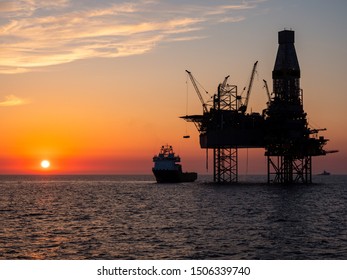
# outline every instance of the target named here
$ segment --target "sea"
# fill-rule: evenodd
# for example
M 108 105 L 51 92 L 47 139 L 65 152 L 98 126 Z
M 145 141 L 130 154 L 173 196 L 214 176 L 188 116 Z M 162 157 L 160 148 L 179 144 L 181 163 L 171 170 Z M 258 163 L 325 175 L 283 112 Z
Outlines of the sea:
M 115 259 L 130 260 L 193 260 L 243 259 L 250 260 L 294 260 L 311 259 L 330 260 L 347 259 L 347 175 L 313 176 L 314 184 L 284 186 L 266 184 L 266 176 L 240 176 L 240 183 L 236 185 L 213 185 L 211 176 L 200 176 L 195 183 L 165 184 L 158 184 L 152 175 L 102 176 L 0 176 L 0 260 L 25 259 L 54 260 L 111 260 Z

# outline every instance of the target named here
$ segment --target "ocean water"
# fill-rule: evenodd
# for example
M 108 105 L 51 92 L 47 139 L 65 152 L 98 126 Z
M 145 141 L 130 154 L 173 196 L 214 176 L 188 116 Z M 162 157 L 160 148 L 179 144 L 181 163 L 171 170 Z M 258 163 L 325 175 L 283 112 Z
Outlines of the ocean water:
M 157 184 L 152 176 L 0 176 L 0 259 L 215 259 L 347 259 L 347 176 L 315 176 L 313 185 L 279 186 L 270 186 L 264 183 L 266 177 L 252 176 L 241 179 L 242 184 L 229 186 L 212 184 L 209 176 L 201 176 L 195 183 L 169 184 Z

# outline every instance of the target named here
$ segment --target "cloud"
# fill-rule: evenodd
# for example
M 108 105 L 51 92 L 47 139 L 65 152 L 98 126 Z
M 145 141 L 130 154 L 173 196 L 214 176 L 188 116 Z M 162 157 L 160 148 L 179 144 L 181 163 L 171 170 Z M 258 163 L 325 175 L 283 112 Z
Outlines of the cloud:
M 69 0 L 47 0 L 43 1 L 37 0 L 14 0 L 10 1 L 4 1 L 0 2 L 0 15 L 3 17 L 7 17 L 30 16 L 34 14 L 36 10 L 42 9 L 46 9 L 48 10 L 60 8 L 68 6 Z
M 257 6 L 253 3 L 254 4 L 246 3 L 242 3 L 244 4 L 236 5 L 222 5 L 214 7 L 214 8 L 207 12 L 207 14 L 212 15 L 216 15 L 225 14 L 229 12 L 230 11 L 242 10 L 251 9 L 255 8 Z
M 120 57 L 143 54 L 153 50 L 160 42 L 166 42 L 196 40 L 206 37 L 206 34 L 200 34 L 210 23 L 229 23 L 244 20 L 245 16 L 230 13 L 256 8 L 256 4 L 243 1 L 241 5 L 229 5 L 230 1 L 216 1 L 224 4 L 219 5 L 213 4 L 176 4 L 172 1 L 155 1 L 145 0 L 133 2 L 92 1 L 72 0 L 20 0 L 18 1 L 6 1 L 0 2 L 0 62 L 0 73 L 5 74 L 23 73 L 32 71 L 36 68 L 66 63 L 81 59 L 100 57 Z
M 4 13 L 5 12 L 9 12 L 13 11 L 13 3 L 9 1 L 2 1 L 4 2 L 0 2 L 0 12 Z
M 4 100 L 0 100 L 0 107 L 4 107 L 13 106 L 23 105 L 29 103 L 29 101 L 25 99 L 20 98 L 14 95 L 7 95 L 9 96 L 5 96 Z
M 233 23 L 242 21 L 246 19 L 246 18 L 242 16 L 238 16 L 236 17 L 227 17 L 220 19 L 220 21 L 218 22 L 225 23 Z

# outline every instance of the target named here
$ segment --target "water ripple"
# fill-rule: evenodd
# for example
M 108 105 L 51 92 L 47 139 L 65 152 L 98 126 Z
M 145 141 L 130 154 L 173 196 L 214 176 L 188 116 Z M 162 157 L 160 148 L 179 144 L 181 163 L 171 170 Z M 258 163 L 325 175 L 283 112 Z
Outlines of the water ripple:
M 152 177 L 110 176 L 80 176 L 76 177 L 70 176 L 1 176 L 0 181 L 0 221 L 1 259 L 347 259 L 347 253 L 347 199 L 346 176 L 329 176 L 329 178 L 316 178 L 322 182 L 309 186 L 284 187 L 253 183 L 236 186 L 218 186 L 200 181 L 190 184 L 176 184 L 163 185 L 154 183 Z

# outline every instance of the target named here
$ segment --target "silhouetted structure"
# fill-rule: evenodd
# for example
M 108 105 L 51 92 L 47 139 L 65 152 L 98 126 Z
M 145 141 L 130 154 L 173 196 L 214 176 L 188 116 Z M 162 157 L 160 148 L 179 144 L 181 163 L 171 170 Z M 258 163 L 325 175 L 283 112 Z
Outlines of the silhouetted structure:
M 266 82 L 265 83 L 269 99 L 268 106 L 262 114 L 256 113 L 247 114 L 246 112 L 254 75 L 257 63 L 254 64 L 246 98 L 238 94 L 237 86 L 227 84 L 228 76 L 218 87 L 218 91 L 213 97 L 212 105 L 208 107 L 201 98 L 201 93 L 197 91 L 204 108 L 203 115 L 194 115 L 181 117 L 184 119 L 195 123 L 200 133 L 200 148 L 213 149 L 214 167 L 214 181 L 220 183 L 238 182 L 238 148 L 265 148 L 265 153 L 267 157 L 268 183 L 312 183 L 312 156 L 318 156 L 327 154 L 323 147 L 328 140 L 321 136 L 311 137 L 318 134 L 318 130 L 309 129 L 305 113 L 303 109 L 303 92 L 300 88 L 300 69 L 294 45 L 294 31 L 283 30 L 279 34 L 279 46 L 273 73 L 273 95 L 269 94 Z M 196 89 L 195 80 L 191 73 L 187 71 Z
M 318 156 L 327 154 L 323 148 L 327 141 L 324 137 L 312 138 L 311 135 L 317 133 L 317 130 L 311 130 L 308 126 L 306 115 L 303 108 L 303 92 L 300 86 L 300 69 L 294 45 L 294 31 L 284 30 L 279 33 L 278 41 L 279 46 L 273 72 L 272 71 L 273 83 L 273 92 L 274 96 L 267 109 L 265 117 L 266 121 L 265 147 L 268 165 L 268 182 L 288 183 L 299 182 L 308 183 L 312 183 L 312 156 Z

